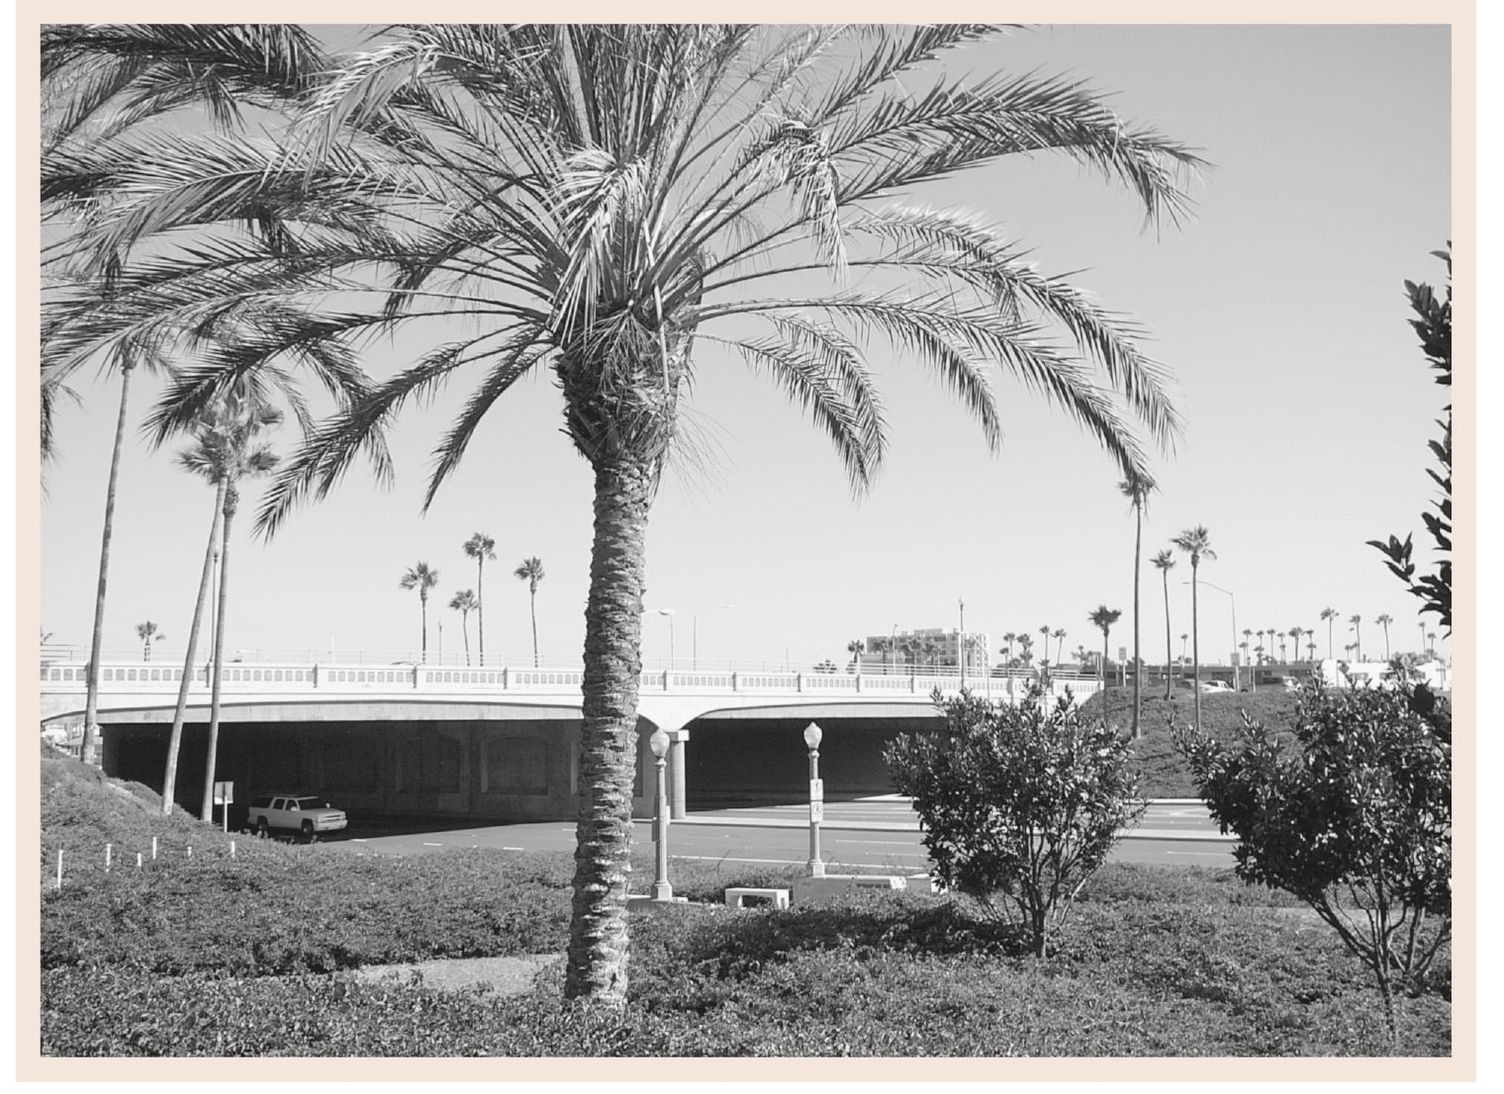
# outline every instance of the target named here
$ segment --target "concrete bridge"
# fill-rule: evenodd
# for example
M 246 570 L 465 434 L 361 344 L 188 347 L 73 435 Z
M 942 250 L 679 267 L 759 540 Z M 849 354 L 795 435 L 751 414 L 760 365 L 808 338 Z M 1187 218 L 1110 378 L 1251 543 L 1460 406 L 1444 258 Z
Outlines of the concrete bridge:
M 281 663 L 234 663 L 223 666 L 217 778 L 235 781 L 238 799 L 279 789 L 321 793 L 350 811 L 370 815 L 446 815 L 505 820 L 573 818 L 582 698 L 580 668 Z M 640 677 L 636 811 L 651 812 L 653 763 L 646 739 L 659 727 L 670 735 L 668 769 L 673 816 L 683 816 L 692 795 L 703 803 L 751 797 L 794 800 L 806 790 L 806 757 L 800 733 L 811 719 L 823 725 L 822 770 L 831 796 L 888 790 L 880 748 L 897 733 L 939 720 L 931 694 L 958 695 L 964 683 L 958 674 L 836 674 L 728 669 L 724 671 L 647 671 Z M 103 765 L 108 773 L 160 788 L 167 738 L 183 675 L 181 664 L 122 662 L 101 665 L 99 705 Z M 196 809 L 203 781 L 210 696 L 207 668 L 198 668 L 190 681 L 177 798 Z M 81 725 L 85 708 L 85 664 L 51 663 L 41 669 L 41 712 L 44 725 Z M 1016 702 L 1034 678 L 1017 672 L 1010 676 L 968 676 L 964 685 L 975 694 Z M 1094 678 L 1055 678 L 1049 690 L 1083 699 L 1101 686 Z

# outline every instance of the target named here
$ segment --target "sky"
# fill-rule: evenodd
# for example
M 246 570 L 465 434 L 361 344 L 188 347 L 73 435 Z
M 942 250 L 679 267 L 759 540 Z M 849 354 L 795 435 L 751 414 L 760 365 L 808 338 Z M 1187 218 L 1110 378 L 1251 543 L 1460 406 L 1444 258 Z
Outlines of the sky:
M 1433 558 L 1420 516 L 1433 500 L 1427 445 L 1449 392 L 1435 385 L 1409 326 L 1404 279 L 1443 284 L 1444 266 L 1429 254 L 1450 238 L 1449 42 L 1445 27 L 1058 27 L 1025 32 L 954 55 L 957 69 L 1067 72 L 1111 93 L 1118 113 L 1194 146 L 1214 165 L 1192 188 L 1196 214 L 1182 226 L 1146 231 L 1134 199 L 1060 159 L 1019 159 L 914 195 L 933 205 L 973 208 L 1030 246 L 1042 271 L 1058 273 L 1152 331 L 1151 354 L 1171 367 L 1187 432 L 1173 457 L 1155 464 L 1160 486 L 1144 520 L 1143 653 L 1164 656 L 1163 589 L 1149 558 L 1182 529 L 1205 524 L 1218 557 L 1203 564 L 1200 602 L 1202 660 L 1226 663 L 1236 630 L 1311 628 L 1325 657 L 1324 607 L 1336 608 L 1338 656 L 1360 614 L 1365 652 L 1383 652 L 1376 616 L 1389 613 L 1394 652 L 1420 647 L 1418 607 L 1365 540 L 1413 533 L 1422 568 Z M 1071 421 L 1005 378 L 997 383 L 1006 441 L 995 457 L 962 407 L 920 366 L 872 354 L 888 415 L 890 456 L 870 494 L 855 502 L 831 445 L 775 388 L 733 359 L 702 359 L 687 418 L 712 464 L 670 469 L 649 522 L 646 607 L 642 644 L 645 662 L 717 665 L 843 662 L 851 638 L 959 624 L 992 634 L 1065 628 L 1065 650 L 1101 648 L 1087 615 L 1100 603 L 1124 612 L 1110 645 L 1131 644 L 1133 521 L 1111 460 Z M 495 537 L 498 557 L 485 573 L 487 663 L 531 662 L 528 588 L 510 572 L 528 555 L 545 564 L 535 606 L 543 662 L 580 664 L 591 531 L 591 474 L 561 431 L 560 398 L 544 373 L 499 404 L 427 514 L 420 513 L 428 454 L 463 391 L 458 386 L 425 412 L 406 412 L 391 438 L 399 480 L 383 493 L 358 466 L 329 500 L 301 510 L 271 542 L 252 539 L 245 519 L 233 549 L 228 645 L 248 658 L 406 660 L 419 648 L 419 598 L 397 586 L 405 569 L 424 559 L 442 575 L 429 603 L 429 658 L 463 659 L 461 616 L 444 605 L 477 577 L 460 544 L 477 530 Z M 211 518 L 212 491 L 174 466 L 170 453 L 134 441 L 121 467 L 105 635 L 106 656 L 139 657 L 135 625 L 150 618 L 167 636 L 156 657 L 181 657 Z M 46 469 L 41 524 L 41 626 L 55 644 L 87 651 L 118 380 L 80 380 L 81 402 L 58 413 L 59 458 Z M 1174 652 L 1190 625 L 1189 564 L 1183 557 L 1169 577 Z M 405 365 L 404 345 L 373 347 L 364 364 L 377 377 Z M 138 378 L 129 411 L 134 430 L 152 403 L 152 382 Z

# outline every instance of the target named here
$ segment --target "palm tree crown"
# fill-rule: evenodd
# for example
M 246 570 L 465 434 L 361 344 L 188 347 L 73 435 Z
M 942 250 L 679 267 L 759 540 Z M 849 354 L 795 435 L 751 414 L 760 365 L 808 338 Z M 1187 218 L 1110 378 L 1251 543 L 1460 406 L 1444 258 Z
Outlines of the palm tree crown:
M 439 573 L 424 561 L 419 561 L 405 572 L 399 580 L 399 588 L 407 590 L 417 589 L 420 599 L 420 612 L 422 624 L 421 633 L 421 660 L 426 664 L 426 606 L 429 590 L 436 585 L 439 579 Z

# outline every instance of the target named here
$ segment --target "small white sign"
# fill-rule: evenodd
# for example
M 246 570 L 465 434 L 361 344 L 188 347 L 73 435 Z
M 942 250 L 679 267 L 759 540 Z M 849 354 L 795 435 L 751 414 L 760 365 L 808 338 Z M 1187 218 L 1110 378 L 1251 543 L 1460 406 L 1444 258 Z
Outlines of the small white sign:
M 817 778 L 810 780 L 810 800 L 813 802 L 823 801 L 823 779 Z
M 810 820 L 813 822 L 818 822 L 823 820 L 823 801 L 815 800 L 810 803 Z
M 230 781 L 214 782 L 213 804 L 218 805 L 232 804 L 234 800 L 233 793 L 234 783 Z

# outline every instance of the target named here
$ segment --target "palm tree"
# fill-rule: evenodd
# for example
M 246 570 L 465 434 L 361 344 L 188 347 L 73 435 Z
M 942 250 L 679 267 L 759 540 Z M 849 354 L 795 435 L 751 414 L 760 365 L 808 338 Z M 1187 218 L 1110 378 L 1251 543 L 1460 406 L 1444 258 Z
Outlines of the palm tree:
M 1040 627 L 1040 631 L 1042 638 L 1041 646 L 1040 669 L 1043 683 L 1048 681 L 1048 671 L 1051 665 L 1048 655 L 1048 645 L 1051 635 L 1051 629 L 1048 624 Z
M 204 610 L 212 581 L 212 568 L 216 554 L 222 549 L 221 536 L 230 486 L 248 452 L 256 431 L 281 416 L 251 395 L 233 391 L 223 394 L 213 406 L 201 414 L 193 447 L 179 452 L 176 461 L 181 468 L 210 480 L 215 489 L 213 516 L 192 615 L 183 669 L 168 744 L 162 791 L 162 813 L 169 816 L 174 806 L 177 770 L 189 690 L 194 677 L 194 663 Z M 265 457 L 256 456 L 258 466 Z M 215 672 L 220 668 L 216 657 Z
M 852 656 L 851 665 L 854 670 L 859 672 L 860 666 L 860 659 L 866 648 L 865 643 L 862 639 L 857 638 L 848 642 L 847 651 Z
M 1032 649 L 1033 639 L 1031 634 L 1024 632 L 1017 635 L 1020 648 L 1020 660 L 1026 668 L 1032 660 Z
M 237 105 L 267 106 L 296 97 L 323 66 L 315 37 L 304 28 L 286 25 L 98 24 L 44 24 L 40 35 L 42 111 L 41 208 L 43 220 L 63 235 L 42 248 L 44 347 L 82 316 L 91 325 L 108 311 L 119 280 L 110 275 L 85 284 L 71 268 L 89 243 L 84 227 L 108 204 L 121 175 L 116 168 L 131 157 L 131 145 L 160 118 L 193 103 L 204 104 L 216 129 L 235 129 L 242 117 Z M 87 679 L 82 759 L 96 763 L 98 685 L 115 509 L 132 374 L 139 364 L 154 372 L 165 367 L 158 342 L 123 334 L 105 358 L 105 368 L 120 375 L 119 407 L 108 475 Z M 51 412 L 60 394 L 72 394 L 65 381 L 93 355 L 92 350 L 62 361 L 44 348 L 40 389 L 42 459 L 52 457 L 55 440 Z M 187 428 L 204 408 L 202 402 L 183 414 Z
M 1141 693 L 1142 665 L 1140 651 L 1140 593 L 1142 526 L 1143 515 L 1149 493 L 1156 487 L 1151 480 L 1140 478 L 1130 478 L 1119 483 L 1119 488 L 1123 495 L 1128 498 L 1135 518 L 1135 540 L 1133 574 L 1133 663 L 1135 668 L 1133 690 L 1132 739 L 1140 739 Z
M 1100 673 L 1103 707 L 1103 719 L 1105 724 L 1108 717 L 1108 689 L 1107 672 L 1110 628 L 1121 617 L 1121 611 L 1109 609 L 1105 605 L 1101 605 L 1088 616 L 1092 624 L 1101 630 L 1103 637 L 1103 652 Z
M 1328 622 L 1329 636 L 1329 644 L 1328 659 L 1334 658 L 1333 645 L 1333 624 L 1339 613 L 1334 608 L 1328 607 L 1322 610 L 1320 614 L 1320 620 Z
M 1304 629 L 1302 632 L 1307 640 L 1307 648 L 1309 656 L 1309 660 L 1315 661 L 1315 648 L 1314 644 L 1311 640 L 1314 635 L 1313 629 Z
M 466 666 L 470 665 L 470 650 L 468 642 L 468 631 L 467 622 L 469 613 L 478 608 L 479 602 L 474 591 L 466 589 L 456 593 L 449 603 L 449 608 L 460 611 L 462 618 L 462 633 L 464 644 Z
M 892 655 L 894 644 L 892 637 L 880 637 L 873 640 L 873 644 L 878 652 L 882 654 L 885 674 L 891 671 Z
M 197 468 L 202 475 L 223 477 L 226 481 L 222 510 L 217 609 L 212 640 L 211 698 L 203 793 L 201 798 L 200 821 L 212 822 L 218 739 L 220 731 L 222 679 L 228 599 L 231 532 L 240 501 L 240 484 L 245 478 L 269 475 L 276 466 L 277 458 L 269 446 L 256 440 L 262 431 L 275 426 L 282 420 L 282 413 L 268 404 L 252 390 L 242 397 L 230 400 L 228 411 L 232 426 L 221 435 L 221 446 L 207 452 L 191 450 L 193 455 L 209 457 Z
M 494 538 L 482 532 L 475 532 L 461 547 L 467 556 L 475 559 L 477 566 L 477 577 L 475 609 L 478 617 L 478 648 L 479 666 L 485 665 L 483 611 L 483 569 L 485 561 L 496 559 Z
M 151 657 L 152 646 L 154 642 L 164 640 L 165 636 L 158 629 L 158 624 L 149 620 L 136 625 L 135 630 L 137 636 L 143 643 L 143 661 L 149 661 Z
M 1299 661 L 1299 644 L 1303 629 L 1298 626 L 1294 626 L 1287 632 L 1291 638 L 1292 661 Z
M 1380 624 L 1384 631 L 1385 647 L 1386 652 L 1385 657 L 1386 663 L 1391 660 L 1390 641 L 1389 642 L 1388 628 L 1389 624 L 1393 622 L 1393 617 L 1384 612 L 1375 619 Z
M 1007 644 L 1005 649 L 1000 649 L 999 652 L 1004 653 L 1010 667 L 1013 661 L 1013 645 L 1018 636 L 1015 632 L 1005 632 L 1003 637 Z
M 514 571 L 514 576 L 527 582 L 530 596 L 531 617 L 534 659 L 534 666 L 538 668 L 539 662 L 536 616 L 536 592 L 539 584 L 546 576 L 540 559 L 536 557 L 528 557 L 523 560 Z
M 1349 618 L 1349 622 L 1355 634 L 1355 645 L 1357 653 L 1357 660 L 1362 661 L 1361 636 L 1360 628 L 1362 619 L 1360 615 L 1355 614 Z
M 1190 637 L 1189 633 L 1182 633 L 1181 637 L 1182 641 L 1182 653 L 1180 658 L 1181 674 L 1183 677 L 1183 666 L 1186 660 L 1186 645 Z
M 1209 545 L 1209 534 L 1204 526 L 1197 525 L 1175 537 L 1171 542 L 1183 552 L 1189 554 L 1192 570 L 1191 582 L 1193 603 L 1192 622 L 1192 652 L 1194 687 L 1194 717 L 1196 732 L 1200 732 L 1199 642 L 1198 597 L 1198 585 L 1197 581 L 1199 565 L 1202 558 L 1215 559 L 1216 555 Z
M 1168 574 L 1175 564 L 1173 556 L 1169 550 L 1161 550 L 1152 560 L 1153 565 L 1161 571 L 1163 581 L 1166 643 L 1165 682 L 1165 699 L 1170 699 L 1173 694 L 1170 671 L 1172 660 L 1172 634 L 1170 616 L 1170 607 L 1168 591 Z
M 565 993 L 620 1005 L 626 996 L 626 889 L 646 524 L 664 462 L 683 447 L 677 430 L 702 346 L 721 347 L 775 378 L 833 439 L 856 491 L 870 484 L 887 447 L 863 344 L 876 337 L 937 370 L 979 421 L 990 446 L 1000 441 L 995 401 L 982 369 L 994 364 L 1047 392 L 1106 447 L 1126 476 L 1144 472 L 1146 459 L 1108 390 L 1163 448 L 1180 432 L 1161 369 L 1138 354 L 1132 331 L 1063 282 L 1037 274 L 1002 233 L 962 215 L 882 202 L 999 157 L 1054 148 L 1131 186 L 1152 218 L 1177 217 L 1185 204 L 1179 175 L 1200 163 L 1186 148 L 1120 118 L 1074 83 L 1031 76 L 964 81 L 939 70 L 933 90 L 911 94 L 913 71 L 991 33 L 981 27 L 525 26 L 433 24 L 390 28 L 387 39 L 333 69 L 276 148 L 222 141 L 211 156 L 186 132 L 174 148 L 147 148 L 129 164 L 132 200 L 96 223 L 96 254 L 161 243 L 181 222 L 258 224 L 210 253 L 186 256 L 175 276 L 216 275 L 212 298 L 170 308 L 148 278 L 101 322 L 171 328 L 257 307 L 300 318 L 305 347 L 411 324 L 466 327 L 324 426 L 289 464 L 262 512 L 262 528 L 273 533 L 298 501 L 327 494 L 359 452 L 372 455 L 383 478 L 390 470 L 381 436 L 398 409 L 468 365 L 481 368 L 480 383 L 438 450 L 426 501 L 457 466 L 483 416 L 527 373 L 551 368 L 562 391 L 567 435 L 595 473 L 595 537 L 587 602 L 578 849 Z M 355 297 L 376 290 L 371 307 L 354 300 L 339 318 L 301 316 L 335 279 Z M 1065 355 L 1037 336 L 1041 318 L 1070 332 L 1077 353 Z M 808 284 L 825 272 L 836 291 L 810 294 Z M 320 228 L 281 248 L 298 225 Z
M 424 561 L 419 561 L 405 572 L 399 581 L 399 587 L 404 590 L 417 589 L 420 597 L 421 641 L 421 661 L 426 665 L 426 605 L 430 589 L 436 585 L 439 579 L 439 572 L 431 567 Z
M 1063 653 L 1063 642 L 1066 636 L 1066 631 L 1062 628 L 1057 628 L 1051 632 L 1051 637 L 1057 640 L 1057 650 L 1056 663 L 1060 663 Z

